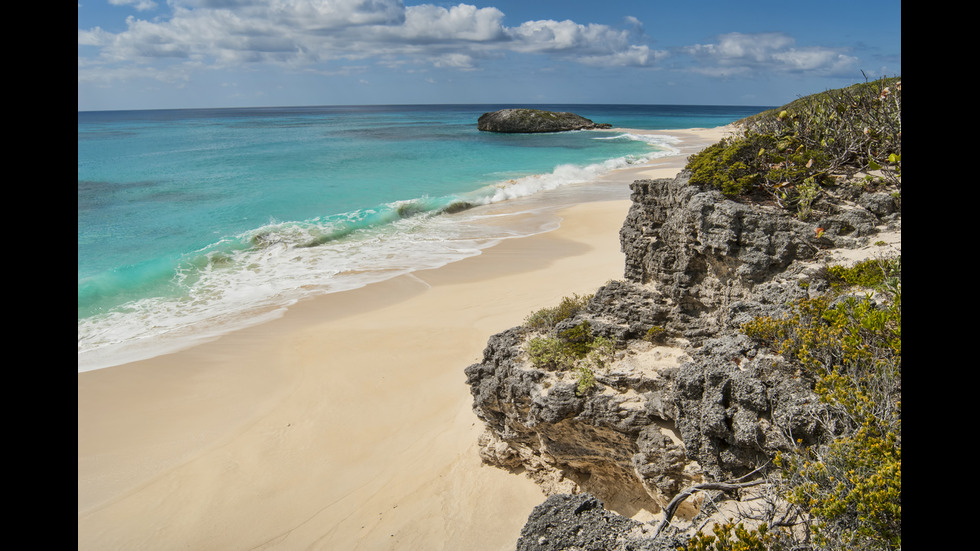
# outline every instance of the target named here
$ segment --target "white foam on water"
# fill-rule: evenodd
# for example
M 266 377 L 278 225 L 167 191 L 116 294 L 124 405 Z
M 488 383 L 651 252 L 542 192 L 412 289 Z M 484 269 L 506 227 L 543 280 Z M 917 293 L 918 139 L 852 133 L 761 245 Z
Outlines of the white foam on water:
M 548 231 L 557 228 L 555 217 L 535 216 L 542 194 L 577 184 L 592 182 L 611 171 L 645 163 L 653 159 L 677 154 L 669 136 L 622 134 L 595 138 L 645 141 L 653 146 L 649 155 L 620 157 L 584 166 L 564 164 L 547 173 L 508 179 L 456 198 L 417 198 L 338 217 L 300 222 L 271 221 L 262 227 L 197 252 L 177 272 L 174 282 L 184 290 L 183 296 L 147 298 L 131 302 L 109 312 L 78 320 L 78 371 L 84 371 L 117 365 L 182 349 L 235 330 L 274 319 L 298 301 L 318 295 L 354 289 L 419 270 L 435 268 L 479 254 L 484 249 L 506 239 Z M 479 206 L 454 214 L 438 214 L 441 209 L 455 200 Z M 506 203 L 507 209 L 492 208 Z

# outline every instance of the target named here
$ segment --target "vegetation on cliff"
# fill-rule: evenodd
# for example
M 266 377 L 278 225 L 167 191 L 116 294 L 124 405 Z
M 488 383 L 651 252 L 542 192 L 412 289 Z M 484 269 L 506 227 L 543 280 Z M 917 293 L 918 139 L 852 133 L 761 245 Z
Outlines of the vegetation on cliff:
M 794 440 L 797 449 L 777 455 L 767 479 L 789 510 L 753 530 L 732 522 L 714 526 L 714 535 L 700 533 L 688 543 L 688 550 L 801 549 L 901 549 L 901 257 L 871 259 L 852 266 L 830 266 L 821 273 L 830 292 L 793 303 L 787 317 L 760 317 L 742 326 L 743 332 L 817 382 L 814 391 L 825 406 L 820 423 L 831 438 L 815 444 Z M 860 179 L 860 184 L 886 185 L 901 192 L 901 82 L 897 78 L 884 80 L 807 97 L 781 108 L 743 121 L 744 134 L 724 141 L 691 158 L 692 182 L 717 187 L 730 197 L 763 193 L 803 216 L 816 195 L 840 184 L 837 175 L 876 174 L 876 180 Z
M 834 266 L 826 273 L 838 291 L 796 302 L 787 318 L 760 317 L 745 325 L 742 330 L 811 375 L 817 381 L 815 391 L 827 407 L 821 422 L 834 439 L 806 446 L 799 442 L 796 450 L 773 458 L 777 470 L 771 480 L 786 501 L 794 506 L 802 536 L 811 549 L 899 549 L 901 540 L 901 258 L 871 260 L 849 268 Z M 789 548 L 791 530 L 786 532 L 786 546 L 771 545 L 767 548 Z M 867 290 L 863 296 L 852 292 L 857 285 Z
M 764 112 L 736 122 L 742 132 L 723 140 L 690 157 L 686 168 L 691 171 L 691 183 L 718 188 L 729 197 L 755 196 L 768 198 L 787 208 L 795 208 L 802 219 L 807 217 L 813 204 L 826 189 L 850 183 L 857 174 L 864 174 L 862 185 L 895 185 L 900 193 L 901 166 L 901 79 L 887 78 L 801 98 L 780 108 Z
M 577 376 L 577 394 L 582 395 L 595 385 L 595 371 L 603 366 L 614 354 L 614 342 L 608 338 L 593 335 L 589 322 L 585 321 L 564 329 L 558 329 L 559 323 L 574 316 L 583 309 L 592 295 L 582 296 L 576 295 L 572 297 L 564 297 L 558 307 L 544 308 L 531 314 L 525 321 L 524 327 L 544 333 L 530 339 L 526 346 L 526 351 L 531 362 L 535 367 L 554 370 L 575 372 Z

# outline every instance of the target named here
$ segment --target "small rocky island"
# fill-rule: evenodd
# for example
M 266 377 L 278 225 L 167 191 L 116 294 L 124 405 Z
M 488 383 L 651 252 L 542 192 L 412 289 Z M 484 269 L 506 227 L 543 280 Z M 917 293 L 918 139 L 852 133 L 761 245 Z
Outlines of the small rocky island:
M 591 120 L 570 112 L 556 112 L 525 108 L 511 108 L 483 114 L 478 120 L 478 130 L 482 131 L 506 133 L 529 133 L 558 132 L 576 130 L 607 129 L 611 128 L 612 124 L 595 123 Z

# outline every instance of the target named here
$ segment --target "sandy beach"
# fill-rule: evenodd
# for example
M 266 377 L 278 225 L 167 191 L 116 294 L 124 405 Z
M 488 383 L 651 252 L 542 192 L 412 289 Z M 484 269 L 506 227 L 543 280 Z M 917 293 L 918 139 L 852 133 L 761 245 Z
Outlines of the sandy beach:
M 147 360 L 78 374 L 78 549 L 85 550 L 191 549 L 198 550 L 307 549 L 368 550 L 512 550 L 528 514 L 546 496 L 526 477 L 482 465 L 475 448 L 483 424 L 473 413 L 463 368 L 479 360 L 489 335 L 521 323 L 528 314 L 574 294 L 586 294 L 624 273 L 618 233 L 631 203 L 627 200 L 584 203 L 558 212 L 560 228 L 543 234 L 506 240 L 479 255 L 446 266 L 299 303 L 277 320 L 240 330 L 186 350 Z M 684 164 L 687 155 L 721 139 L 729 128 L 649 131 L 678 137 L 681 154 L 606 175 L 610 184 L 626 186 L 638 178 L 672 177 Z

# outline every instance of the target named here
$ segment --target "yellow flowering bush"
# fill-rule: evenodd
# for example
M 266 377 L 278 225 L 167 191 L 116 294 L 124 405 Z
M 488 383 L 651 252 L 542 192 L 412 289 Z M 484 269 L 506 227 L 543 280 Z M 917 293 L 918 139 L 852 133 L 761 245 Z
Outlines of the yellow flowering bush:
M 699 533 L 687 543 L 686 551 L 768 551 L 787 548 L 787 537 L 785 533 L 770 530 L 767 524 L 763 523 L 756 529 L 747 529 L 742 523 L 736 524 L 730 521 L 725 523 L 717 524 L 712 527 L 713 535 Z
M 822 421 L 828 432 L 835 436 L 830 442 L 800 448 L 794 452 L 777 456 L 774 462 L 779 469 L 784 498 L 807 514 L 810 546 L 815 549 L 897 549 L 901 547 L 901 288 L 899 271 L 898 282 L 891 281 L 884 292 L 888 300 L 849 296 L 839 297 L 825 296 L 798 301 L 787 319 L 759 318 L 742 327 L 747 335 L 764 342 L 814 376 L 816 381 L 815 392 L 826 407 L 827 415 Z M 892 264 L 900 268 L 900 258 Z

